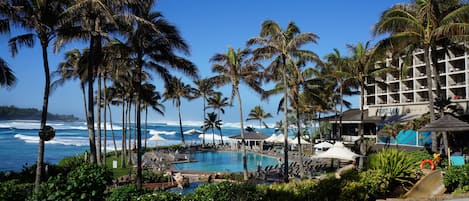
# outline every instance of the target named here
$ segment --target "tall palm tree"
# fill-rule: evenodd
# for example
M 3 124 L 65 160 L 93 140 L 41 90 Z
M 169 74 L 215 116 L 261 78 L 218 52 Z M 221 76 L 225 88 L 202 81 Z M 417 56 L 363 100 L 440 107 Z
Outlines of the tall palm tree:
M 247 117 L 246 121 L 254 120 L 258 120 L 259 122 L 259 128 L 263 127 L 262 126 L 262 123 L 267 129 L 268 127 L 267 125 L 263 120 L 267 118 L 272 118 L 272 116 L 270 113 L 266 113 L 262 108 L 260 105 L 253 107 L 248 115 L 248 119 Z
M 260 75 L 259 69 L 260 65 L 249 60 L 248 57 L 251 52 L 249 49 L 234 49 L 229 47 L 227 52 L 215 54 L 209 61 L 214 62 L 212 71 L 219 74 L 211 78 L 217 86 L 231 84 L 231 94 L 230 101 L 231 103 L 235 95 L 238 100 L 240 115 L 240 129 L 242 141 L 243 174 L 244 180 L 248 180 L 248 175 L 246 155 L 244 128 L 244 122 L 242 106 L 241 95 L 239 91 L 239 85 L 242 81 L 244 83 L 257 92 L 262 92 L 259 79 Z
M 203 126 L 204 130 L 204 134 L 208 129 L 212 129 L 212 139 L 214 146 L 215 144 L 215 138 L 214 129 L 221 130 L 222 120 L 221 120 L 217 118 L 217 114 L 214 112 L 209 112 L 211 113 L 207 113 L 207 117 L 204 120 L 204 124 Z M 222 136 L 220 136 L 222 141 L 223 141 Z M 223 145 L 223 142 L 222 143 Z
M 203 100 L 203 112 L 204 116 L 203 119 L 207 118 L 206 117 L 206 104 L 208 97 L 214 94 L 213 85 L 208 79 L 202 79 L 194 81 L 194 83 L 196 86 L 194 95 L 197 99 L 197 97 L 201 97 Z M 202 144 L 205 145 L 205 132 L 203 133 Z
M 155 70 L 165 81 L 167 86 L 169 79 L 169 73 L 166 66 L 173 68 L 192 78 L 197 78 L 197 69 L 194 64 L 176 55 L 174 51 L 179 51 L 187 55 L 189 54 L 189 47 L 182 38 L 176 28 L 164 19 L 161 13 L 152 11 L 152 9 L 156 1 L 151 0 L 137 3 L 130 6 L 133 13 L 136 16 L 134 20 L 134 29 L 126 34 L 128 38 L 127 45 L 132 53 L 137 73 L 137 88 L 136 92 L 137 96 L 136 105 L 137 109 L 141 107 L 141 99 L 139 97 L 142 92 L 142 74 L 143 68 L 149 68 Z M 137 132 L 137 152 L 140 157 L 141 154 L 141 122 L 140 111 L 137 110 L 136 120 Z M 141 188 L 141 161 L 139 156 L 137 162 L 138 167 L 137 178 L 137 186 Z
M 8 2 L 12 12 L 8 12 L 8 18 L 11 22 L 27 31 L 26 33 L 12 37 L 9 42 L 10 51 L 14 57 L 18 52 L 18 46 L 34 47 L 34 40 L 39 40 L 41 46 L 43 61 L 43 65 L 45 77 L 45 81 L 42 112 L 41 118 L 40 133 L 46 128 L 49 96 L 50 90 L 50 72 L 47 49 L 50 43 L 56 36 L 59 23 L 61 19 L 61 14 L 66 7 L 68 2 L 64 0 L 53 1 L 39 0 L 13 1 L 8 1 Z M 39 191 L 39 186 L 43 169 L 44 147 L 44 139 L 40 134 L 35 184 L 35 192 Z
M 376 53 L 376 48 L 371 48 L 369 42 L 365 43 L 366 44 L 360 43 L 356 45 L 349 44 L 347 47 L 351 53 L 350 60 L 350 71 L 354 75 L 353 79 L 354 87 L 359 88 L 360 94 L 360 113 L 360 122 L 359 126 L 360 144 L 360 151 L 362 155 L 366 155 L 366 145 L 364 141 L 364 126 L 363 122 L 364 118 L 364 107 L 365 89 L 367 80 L 384 72 L 386 72 L 386 69 L 375 68 L 375 63 L 378 59 L 379 54 Z M 359 162 L 359 168 L 363 168 L 363 157 L 360 157 Z
M 253 51 L 254 59 L 272 59 L 272 63 L 266 68 L 267 73 L 275 76 L 275 80 L 283 84 L 284 96 L 284 108 L 286 109 L 288 105 L 288 74 L 296 76 L 294 78 L 290 76 L 290 79 L 294 79 L 300 85 L 303 81 L 299 68 L 297 65 L 295 58 L 301 57 L 307 61 L 315 60 L 318 61 L 317 55 L 310 51 L 299 49 L 303 46 L 311 43 L 316 44 L 318 36 L 312 32 L 301 33 L 299 28 L 295 23 L 290 22 L 284 31 L 276 22 L 268 20 L 268 21 L 263 22 L 261 29 L 260 36 L 252 38 L 248 40 L 248 45 L 258 45 L 259 47 Z M 284 181 L 288 183 L 288 126 L 287 122 L 288 114 L 288 110 L 284 110 L 284 137 L 284 156 L 285 160 L 284 171 Z
M 150 107 L 160 115 L 164 115 L 164 111 L 165 109 L 164 105 L 159 102 L 161 98 L 160 94 L 156 89 L 155 85 L 148 83 L 146 83 L 142 85 L 142 92 L 141 97 L 143 104 L 143 108 L 145 111 L 145 131 L 144 133 L 145 137 L 144 141 L 145 141 L 144 145 L 145 151 L 147 148 L 147 127 L 148 107 Z
M 380 41 L 377 46 L 383 49 L 387 49 L 393 46 L 398 46 L 402 50 L 414 51 L 418 49 L 423 49 L 424 53 L 424 60 L 426 68 L 428 96 L 431 120 L 435 119 L 434 105 L 433 84 L 432 75 L 439 75 L 437 64 L 437 55 L 431 53 L 435 53 L 438 46 L 443 47 L 447 47 L 450 45 L 458 45 L 458 43 L 467 41 L 469 38 L 469 21 L 467 14 L 469 11 L 469 4 L 463 1 L 423 0 L 417 0 L 410 3 L 397 4 L 383 12 L 379 20 L 376 24 L 374 30 L 374 35 L 389 34 L 389 36 Z M 435 133 L 432 133 L 432 151 L 437 152 L 437 137 Z M 440 97 L 440 83 L 439 76 L 435 76 L 437 97 Z
M 116 31 L 117 26 L 116 19 L 118 13 L 117 9 L 121 7 L 122 2 L 118 1 L 92 0 L 79 0 L 72 3 L 62 15 L 65 19 L 62 23 L 62 27 L 60 31 L 59 37 L 55 45 L 57 50 L 65 44 L 74 40 L 89 40 L 89 57 L 87 58 L 88 86 L 88 102 L 87 123 L 91 156 L 90 156 L 92 163 L 98 163 L 98 159 L 96 147 L 96 141 L 94 123 L 94 92 L 93 88 L 94 80 L 97 70 L 102 58 L 102 42 L 103 38 L 107 38 L 109 32 Z
M 1 58 L 0 59 L 0 87 L 4 87 L 8 88 L 12 87 L 15 83 L 16 81 L 16 77 L 10 67 L 6 61 Z
M 224 107 L 231 106 L 227 97 L 222 97 L 222 93 L 218 92 L 214 92 L 208 99 L 208 108 L 212 108 L 216 111 L 218 111 L 218 119 L 221 120 L 221 114 L 224 114 L 225 112 Z M 221 137 L 223 136 L 222 131 L 222 129 L 220 129 L 218 130 Z M 222 139 L 222 143 L 223 145 L 223 141 Z
M 173 105 L 177 107 L 178 109 L 179 125 L 180 127 L 181 141 L 184 147 L 185 142 L 184 135 L 182 126 L 181 109 L 181 98 L 191 99 L 189 98 L 193 97 L 193 88 L 188 84 L 183 83 L 181 79 L 181 78 L 172 77 L 170 82 L 166 85 L 164 93 L 163 92 L 164 101 L 172 99 L 171 100 L 173 101 Z
M 332 79 L 337 80 L 339 97 L 340 105 L 339 118 L 339 134 L 338 138 L 341 139 L 342 134 L 343 130 L 342 125 L 343 110 L 344 102 L 344 90 L 350 89 L 351 81 L 353 77 L 349 68 L 348 62 L 348 58 L 342 56 L 339 50 L 334 48 L 332 53 L 326 55 L 327 65 L 325 66 L 326 70 L 325 76 L 327 76 Z

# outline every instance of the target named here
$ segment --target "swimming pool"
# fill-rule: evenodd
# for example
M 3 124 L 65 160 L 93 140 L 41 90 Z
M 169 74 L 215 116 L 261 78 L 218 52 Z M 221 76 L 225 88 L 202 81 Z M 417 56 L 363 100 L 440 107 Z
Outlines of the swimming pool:
M 243 172 L 242 156 L 242 152 L 196 152 L 189 155 L 198 162 L 186 163 L 174 164 L 174 167 L 179 170 L 209 171 L 210 172 Z M 263 168 L 269 165 L 274 165 L 278 164 L 278 160 L 276 158 L 259 154 L 248 152 L 247 157 L 248 170 L 252 171 L 257 169 L 258 163 Z

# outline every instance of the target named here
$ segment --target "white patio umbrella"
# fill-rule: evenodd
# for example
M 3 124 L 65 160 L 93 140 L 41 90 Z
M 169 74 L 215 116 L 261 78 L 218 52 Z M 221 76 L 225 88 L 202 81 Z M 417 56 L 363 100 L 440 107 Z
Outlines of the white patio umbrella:
M 294 144 L 298 144 L 298 138 L 296 137 L 290 141 L 289 142 L 289 143 Z M 302 144 L 309 144 L 311 143 L 307 141 L 302 138 L 300 138 L 301 145 Z
M 284 136 L 283 134 L 279 134 L 273 142 L 276 143 L 284 143 Z M 292 139 L 290 138 L 288 138 L 288 143 L 292 144 L 290 143 L 292 143 Z
M 329 158 L 333 159 L 350 160 L 355 160 L 355 158 L 361 156 L 353 152 L 349 149 L 344 146 L 342 142 L 336 142 L 331 148 L 326 151 L 321 153 L 316 156 L 319 158 Z
M 272 134 L 272 135 L 264 140 L 267 142 L 275 142 L 277 139 L 277 135 L 276 134 Z
M 202 134 L 205 132 L 198 130 L 194 129 L 191 129 L 186 131 L 182 132 L 185 134 Z
M 162 141 L 167 140 L 157 134 L 155 134 L 150 138 L 147 140 L 154 141 Z
M 319 149 L 330 148 L 334 145 L 328 142 L 322 142 L 320 143 L 319 143 L 315 145 L 314 144 L 314 148 Z

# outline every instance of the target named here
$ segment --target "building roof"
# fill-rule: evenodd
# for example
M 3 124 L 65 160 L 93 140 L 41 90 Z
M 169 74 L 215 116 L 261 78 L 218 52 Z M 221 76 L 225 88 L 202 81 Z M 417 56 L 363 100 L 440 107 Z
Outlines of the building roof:
M 252 141 L 262 141 L 268 138 L 269 136 L 260 133 L 254 132 L 249 132 L 244 134 L 245 136 L 245 140 Z M 233 136 L 228 137 L 232 139 L 236 139 L 240 140 L 242 139 L 241 135 L 237 135 Z
M 360 114 L 360 109 L 351 109 L 344 112 L 343 111 L 342 119 L 342 123 L 360 123 L 361 113 Z M 382 117 L 377 116 L 368 117 L 368 110 L 364 110 L 364 115 L 363 122 L 366 123 L 375 123 L 383 121 Z M 339 115 L 332 115 L 332 116 L 321 118 L 321 120 L 330 121 L 334 121 L 339 118 Z
M 447 114 L 442 117 L 430 123 L 423 127 L 420 131 L 464 131 L 469 130 L 469 124 L 449 114 Z

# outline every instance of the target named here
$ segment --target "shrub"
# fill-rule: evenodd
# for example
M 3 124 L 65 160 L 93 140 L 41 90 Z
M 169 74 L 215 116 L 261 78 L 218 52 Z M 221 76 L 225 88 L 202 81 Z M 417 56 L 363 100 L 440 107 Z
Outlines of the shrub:
M 415 173 L 419 165 L 413 161 L 411 157 L 407 153 L 403 151 L 399 151 L 395 149 L 384 149 L 379 152 L 375 154 L 370 155 L 368 167 L 373 170 L 380 170 L 384 177 L 388 179 L 389 183 L 391 188 L 395 187 L 403 181 L 411 180 L 415 178 Z
M 388 178 L 383 174 L 381 170 L 377 169 L 378 170 L 371 170 L 365 171 L 360 173 L 360 177 L 359 182 L 363 185 L 366 190 L 367 188 L 367 193 L 365 196 L 366 199 L 371 199 L 383 196 L 390 192 L 389 189 L 389 178 Z
M 250 201 L 263 200 L 261 194 L 257 190 L 255 184 L 242 183 L 238 183 L 222 182 L 220 183 L 204 184 L 195 189 L 193 197 L 195 200 L 204 201 Z
M 37 200 L 103 200 L 107 184 L 109 184 L 111 180 L 111 172 L 105 168 L 92 164 L 85 164 L 70 172 L 66 177 L 60 174 L 55 177 L 51 177 L 46 183 L 42 185 L 41 191 L 37 195 Z
M 83 154 L 75 156 L 67 157 L 66 157 L 59 161 L 57 165 L 58 166 L 69 170 L 73 170 L 80 166 L 84 163 L 85 163 L 85 159 L 84 154 Z
M 151 170 L 143 170 L 142 172 L 143 182 L 146 183 L 155 183 L 168 182 L 169 180 L 169 176 L 165 175 L 161 173 L 155 173 Z M 136 171 L 134 174 L 136 175 Z
M 28 196 L 32 194 L 33 184 L 31 183 L 20 183 L 19 180 L 13 179 L 15 180 L 3 181 L 5 182 L 0 182 L 0 200 L 16 201 L 21 201 L 25 200 L 29 197 Z
M 443 182 L 448 192 L 458 191 L 459 192 L 463 192 L 468 190 L 469 186 L 469 165 L 467 164 L 463 166 L 450 166 L 444 175 L 443 180 Z
M 157 192 L 144 194 L 133 200 L 144 201 L 181 201 L 183 198 L 184 197 L 176 193 L 171 192 L 159 191 Z M 193 200 L 192 198 L 191 200 Z
M 420 164 L 421 161 L 427 159 L 433 160 L 433 157 L 427 150 L 423 149 L 421 150 L 410 152 L 407 153 L 411 159 L 413 161 L 417 164 Z
M 112 189 L 110 193 L 106 199 L 108 201 L 129 201 L 147 193 L 151 193 L 147 190 L 143 188 L 139 191 L 136 185 L 130 184 L 131 185 L 126 185 L 117 187 Z

